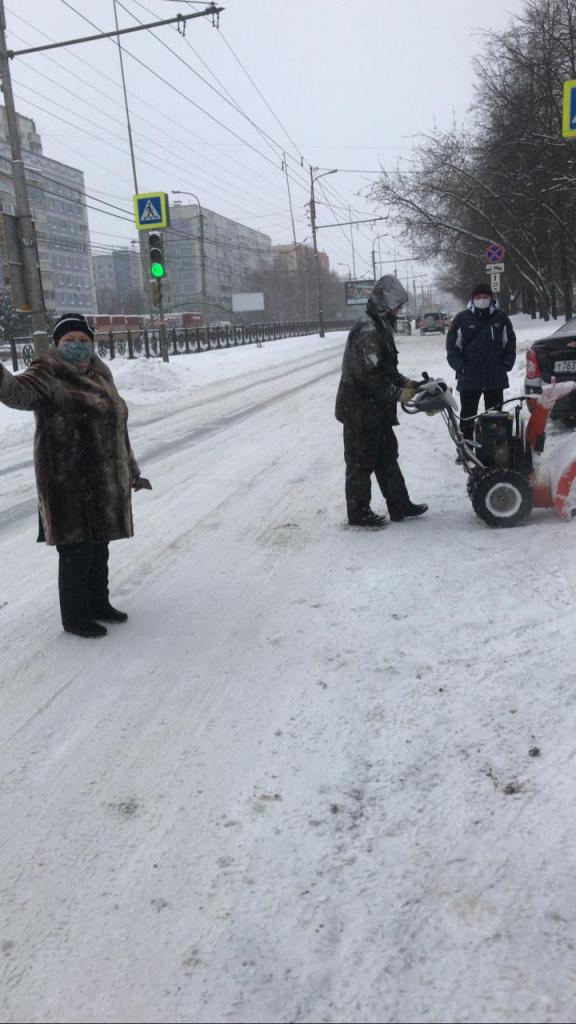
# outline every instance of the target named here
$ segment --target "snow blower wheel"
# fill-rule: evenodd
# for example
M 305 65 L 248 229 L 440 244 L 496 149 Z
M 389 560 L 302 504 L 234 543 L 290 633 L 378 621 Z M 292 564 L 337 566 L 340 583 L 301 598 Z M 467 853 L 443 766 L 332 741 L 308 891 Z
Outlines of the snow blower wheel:
M 531 486 L 527 477 L 518 471 L 507 469 L 490 469 L 476 475 L 471 495 L 472 504 L 476 515 L 488 525 L 497 528 L 506 528 L 515 527 L 529 516 L 533 503 Z
M 466 482 L 468 495 L 471 501 L 473 501 L 475 492 L 478 482 L 481 477 L 481 473 L 478 470 L 472 469 L 469 474 Z

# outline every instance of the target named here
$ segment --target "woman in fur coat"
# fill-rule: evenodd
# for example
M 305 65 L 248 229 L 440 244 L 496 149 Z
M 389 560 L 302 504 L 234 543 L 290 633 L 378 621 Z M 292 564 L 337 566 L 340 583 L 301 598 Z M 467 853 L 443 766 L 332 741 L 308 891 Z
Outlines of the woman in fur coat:
M 0 363 L 0 401 L 13 408 L 35 412 L 34 460 L 40 512 L 40 538 L 59 551 L 59 591 L 63 628 L 68 632 L 91 638 L 107 635 L 102 622 L 125 622 L 127 615 L 110 605 L 108 590 L 108 542 L 133 536 L 131 490 L 150 485 L 142 477 L 130 445 L 127 428 L 128 408 L 116 389 L 110 369 L 94 352 L 94 332 L 90 323 L 82 314 L 66 314 L 59 319 L 53 331 L 54 348 L 33 361 L 27 370 L 15 377 Z

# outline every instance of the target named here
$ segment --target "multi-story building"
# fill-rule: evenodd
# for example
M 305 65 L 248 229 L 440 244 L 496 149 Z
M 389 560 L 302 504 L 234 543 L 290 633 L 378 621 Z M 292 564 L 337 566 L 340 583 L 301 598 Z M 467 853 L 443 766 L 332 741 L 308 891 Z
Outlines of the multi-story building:
M 281 264 L 286 271 L 292 272 L 304 269 L 314 268 L 316 256 L 313 248 L 303 243 L 298 243 L 295 247 L 293 243 L 281 244 L 272 246 L 272 251 L 273 255 Z M 330 264 L 329 257 L 326 252 L 320 251 L 318 254 L 320 264 L 327 273 L 330 269 Z
M 125 248 L 115 250 L 106 254 L 100 254 L 93 256 L 92 261 L 98 308 L 98 313 L 117 312 L 116 307 L 125 307 L 121 311 L 129 313 L 138 311 L 127 307 L 134 304 L 135 297 L 142 297 L 143 291 L 143 280 L 140 252 Z
M 31 211 L 35 223 L 44 297 L 46 308 L 58 314 L 69 311 L 81 310 L 89 313 L 95 311 L 96 303 L 90 252 L 90 238 L 86 207 L 84 176 L 82 171 L 44 156 L 40 137 L 37 133 L 34 121 L 18 114 L 18 124 L 22 147 Z M 15 204 L 11 157 L 4 106 L 0 108 L 0 212 L 15 214 Z M 0 232 L 0 248 L 4 245 Z
M 167 275 L 164 287 L 165 309 L 194 309 L 200 307 L 202 290 L 202 267 L 204 263 L 206 308 L 205 313 L 207 319 L 221 319 L 222 310 L 230 310 L 233 293 L 260 291 L 259 276 L 271 267 L 272 257 L 270 237 L 204 207 L 200 209 L 197 204 L 176 203 L 170 210 L 171 226 L 163 232 Z

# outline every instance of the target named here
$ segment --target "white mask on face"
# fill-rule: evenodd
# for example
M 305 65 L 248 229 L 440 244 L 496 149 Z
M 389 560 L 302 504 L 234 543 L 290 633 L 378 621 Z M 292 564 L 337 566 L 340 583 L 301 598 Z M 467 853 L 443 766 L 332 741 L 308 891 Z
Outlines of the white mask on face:
M 481 310 L 488 309 L 491 303 L 491 299 L 487 297 L 485 298 L 474 298 L 473 303 L 476 308 Z

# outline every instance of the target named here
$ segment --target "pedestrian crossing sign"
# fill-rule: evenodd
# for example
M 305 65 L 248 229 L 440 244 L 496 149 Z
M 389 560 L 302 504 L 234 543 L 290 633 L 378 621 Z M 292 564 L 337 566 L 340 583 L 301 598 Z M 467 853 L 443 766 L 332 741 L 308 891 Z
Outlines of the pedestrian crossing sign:
M 563 110 L 562 133 L 563 137 L 569 139 L 576 138 L 576 80 L 569 80 L 564 82 L 564 95 Z
M 165 228 L 169 226 L 169 215 L 168 196 L 164 193 L 147 193 L 134 195 L 133 199 L 136 228 L 140 231 Z

